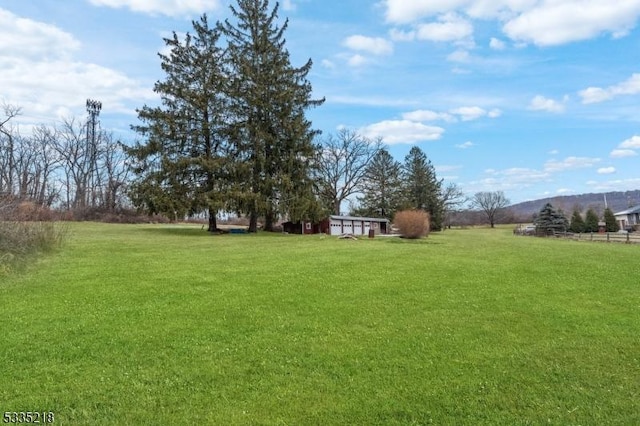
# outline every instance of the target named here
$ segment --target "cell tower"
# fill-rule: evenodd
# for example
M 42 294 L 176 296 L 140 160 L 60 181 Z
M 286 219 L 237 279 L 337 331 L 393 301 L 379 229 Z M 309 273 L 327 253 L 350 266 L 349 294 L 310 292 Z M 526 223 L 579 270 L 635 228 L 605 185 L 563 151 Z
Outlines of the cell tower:
M 98 117 L 103 104 L 97 100 L 87 99 L 86 104 L 86 108 L 89 115 L 87 125 L 87 151 L 89 154 L 89 177 L 90 193 L 92 206 L 95 206 L 96 202 L 96 190 L 97 156 L 97 139 Z
M 102 103 L 98 101 L 90 99 L 87 99 L 86 104 L 86 108 L 89 115 L 88 119 L 87 128 L 87 143 L 95 144 L 96 137 L 97 119 L 100 113 L 102 107 Z

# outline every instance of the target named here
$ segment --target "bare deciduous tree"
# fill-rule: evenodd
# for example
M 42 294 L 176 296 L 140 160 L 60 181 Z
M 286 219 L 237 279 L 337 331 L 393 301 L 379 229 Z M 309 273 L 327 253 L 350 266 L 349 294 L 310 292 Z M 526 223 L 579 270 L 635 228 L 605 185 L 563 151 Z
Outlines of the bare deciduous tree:
M 315 177 L 318 187 L 319 195 L 323 202 L 335 214 L 340 214 L 341 203 L 350 196 L 359 191 L 367 166 L 382 147 L 382 141 L 378 139 L 373 141 L 351 130 L 341 129 L 336 136 L 331 135 L 327 137 L 319 148 L 319 154 L 316 162 Z
M 4 118 L 0 120 L 0 193 L 12 194 L 14 190 L 15 162 L 15 139 L 17 135 L 17 130 L 13 128 L 10 121 L 21 114 L 21 108 L 14 105 L 4 104 L 2 106 Z
M 59 188 L 53 183 L 53 178 L 60 165 L 61 158 L 55 149 L 55 145 L 57 138 L 57 133 L 55 128 L 51 128 L 41 125 L 34 129 L 32 139 L 37 158 L 34 173 L 35 175 L 32 196 L 40 206 L 51 206 L 60 193 Z
M 112 135 L 108 134 L 104 136 L 105 145 L 101 160 L 101 168 L 105 175 L 103 181 L 104 190 L 103 191 L 103 206 L 110 211 L 115 210 L 117 206 L 122 204 L 122 199 L 128 180 L 129 168 L 125 161 L 127 157 L 121 142 L 113 141 Z
M 67 208 L 83 208 L 87 206 L 88 187 L 91 170 L 91 151 L 86 139 L 86 133 L 84 125 L 73 118 L 64 119 L 58 131 L 60 136 L 55 147 L 62 160 L 62 166 L 64 169 L 64 179 L 63 184 L 65 188 Z
M 452 214 L 457 211 L 460 207 L 468 201 L 468 199 L 458 185 L 454 183 L 450 183 L 442 190 L 441 197 L 444 213 L 445 227 L 450 227 L 452 220 Z
M 489 220 L 491 228 L 494 228 L 499 212 L 510 204 L 510 202 L 502 191 L 496 191 L 494 192 L 479 192 L 474 195 L 471 201 L 471 206 L 484 212 Z

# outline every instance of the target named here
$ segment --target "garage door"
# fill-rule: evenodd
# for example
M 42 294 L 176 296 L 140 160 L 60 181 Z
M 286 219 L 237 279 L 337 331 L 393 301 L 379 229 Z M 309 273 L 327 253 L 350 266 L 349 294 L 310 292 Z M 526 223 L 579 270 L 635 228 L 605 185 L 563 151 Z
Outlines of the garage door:
M 364 235 L 368 235 L 369 231 L 371 228 L 371 222 L 367 221 L 368 222 L 364 222 Z
M 330 223 L 330 235 L 333 235 L 338 236 L 342 234 L 342 226 L 340 221 L 331 220 Z
M 343 234 L 352 234 L 354 233 L 352 221 L 345 221 L 347 220 L 343 221 Z
M 353 234 L 356 235 L 363 235 L 363 225 L 362 221 L 354 221 L 353 226 Z

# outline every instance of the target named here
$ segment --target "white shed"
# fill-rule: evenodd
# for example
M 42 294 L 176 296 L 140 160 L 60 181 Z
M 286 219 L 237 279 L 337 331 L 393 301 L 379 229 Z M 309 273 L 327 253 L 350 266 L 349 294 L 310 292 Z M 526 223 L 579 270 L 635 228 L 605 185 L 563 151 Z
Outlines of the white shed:
M 351 216 L 343 216 L 333 215 L 328 218 L 330 235 L 335 235 L 337 236 L 345 234 L 362 235 L 368 235 L 370 230 L 373 230 L 375 234 L 386 234 L 388 230 L 389 219 Z

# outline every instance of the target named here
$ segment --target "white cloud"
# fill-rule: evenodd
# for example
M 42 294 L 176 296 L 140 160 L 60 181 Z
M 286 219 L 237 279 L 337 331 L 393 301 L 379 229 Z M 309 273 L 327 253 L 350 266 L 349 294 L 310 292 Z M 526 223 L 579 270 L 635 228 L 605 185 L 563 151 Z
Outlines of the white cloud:
M 609 0 L 382 0 L 387 21 L 396 24 L 408 24 L 418 22 L 424 18 L 454 13 L 463 14 L 472 18 L 493 19 L 503 22 L 503 33 L 516 42 L 531 43 L 542 46 L 557 45 L 595 38 L 607 33 L 615 38 L 627 35 L 635 26 L 640 14 L 640 2 L 633 0 L 622 0 L 614 4 Z
M 634 157 L 638 155 L 637 149 L 640 149 L 640 136 L 634 136 L 619 144 L 619 146 L 610 153 L 610 158 L 625 158 Z
M 416 35 L 415 31 L 403 31 L 396 29 L 391 29 L 389 33 L 390 37 L 393 41 L 404 42 L 411 41 L 415 40 L 416 36 Z
M 491 118 L 498 118 L 502 115 L 502 111 L 499 109 L 491 109 L 487 114 L 488 117 Z
M 593 187 L 593 192 L 625 191 L 634 191 L 640 188 L 640 178 L 634 178 L 632 179 L 621 179 L 613 180 L 605 182 L 588 182 Z
M 321 65 L 325 68 L 330 69 L 335 69 L 336 67 L 335 63 L 330 60 L 326 59 L 324 59 L 321 61 Z
M 482 108 L 476 106 L 474 107 L 462 107 L 450 110 L 452 114 L 460 116 L 462 121 L 470 121 L 478 119 L 487 115 L 487 111 Z
M 450 122 L 456 120 L 453 116 L 447 113 L 437 112 L 429 110 L 418 110 L 402 114 L 403 119 L 413 121 L 420 122 L 443 121 Z
M 610 153 L 610 157 L 615 158 L 625 158 L 637 156 L 639 154 L 635 151 L 630 149 L 615 149 Z
M 631 179 L 621 179 L 602 182 L 591 181 L 586 183 L 592 187 L 592 192 L 626 191 L 629 190 L 637 190 L 640 186 L 640 178 L 635 178 Z
M 616 37 L 624 36 L 633 28 L 640 13 L 640 2 L 631 0 L 617 2 L 613 8 L 610 0 L 564 0 L 562 1 L 548 1 L 540 2 L 509 21 L 504 25 L 503 30 L 508 36 L 514 40 L 529 42 L 542 46 L 557 45 L 594 38 L 604 33 L 609 33 Z
M 344 39 L 343 45 L 353 50 L 362 51 L 376 55 L 387 55 L 393 53 L 393 44 L 387 40 L 380 38 L 375 38 L 358 35 L 354 35 Z
M 6 10 L 0 9 L 0 50 L 3 60 L 12 57 L 28 58 L 41 61 L 53 58 L 68 58 L 81 47 L 81 43 L 70 34 L 54 26 L 44 23 L 22 18 Z M 3 89 L 6 88 L 6 82 L 3 82 Z
M 640 149 L 640 136 L 634 136 L 631 138 L 626 140 L 620 144 L 619 148 L 628 149 Z
M 400 24 L 405 24 L 417 21 L 425 17 L 433 16 L 454 11 L 461 11 L 470 16 L 476 18 L 506 18 L 513 15 L 513 12 L 525 9 L 536 3 L 538 0 L 382 0 L 382 5 L 386 7 L 385 15 L 388 22 Z
M 296 9 L 296 5 L 293 2 L 293 0 L 283 0 L 282 5 L 284 11 L 292 11 Z
M 439 17 L 438 22 L 434 22 L 425 24 L 418 25 L 417 30 L 417 38 L 421 40 L 444 42 L 449 42 L 462 41 L 472 36 L 473 32 L 473 26 L 469 21 L 456 14 L 451 13 Z
M 599 168 L 597 171 L 598 174 L 602 174 L 604 175 L 608 174 L 612 174 L 616 173 L 616 168 L 614 167 L 606 167 L 604 168 Z
M 488 111 L 487 110 L 477 106 L 466 106 L 452 109 L 447 112 L 441 112 L 429 110 L 416 110 L 408 112 L 402 114 L 402 119 L 417 122 L 427 122 L 442 121 L 450 123 L 455 122 L 459 120 L 464 121 L 471 121 L 486 117 L 494 119 L 500 117 L 503 112 L 499 109 L 492 109 Z
M 601 88 L 595 87 L 590 87 L 586 89 L 579 92 L 579 94 L 582 98 L 583 104 L 597 103 L 609 100 L 613 98 L 613 95 L 606 90 Z
M 489 169 L 484 171 L 487 177 L 477 181 L 473 181 L 469 184 L 471 192 L 480 191 L 494 191 L 498 190 L 509 191 L 515 191 L 530 187 L 538 183 L 549 182 L 551 179 L 551 175 L 548 171 L 543 171 L 527 168 L 511 168 L 502 170 Z
M 545 165 L 545 171 L 550 172 L 559 172 L 576 169 L 593 167 L 602 160 L 598 158 L 578 157 L 569 157 L 562 161 L 558 161 L 554 160 L 548 161 Z
M 176 16 L 196 14 L 200 14 L 205 12 L 219 9 L 221 6 L 221 0 L 165 0 L 161 1 L 151 0 L 89 0 L 92 5 L 99 6 L 104 6 L 114 8 L 127 8 L 135 12 L 154 14 L 159 14 L 169 16 Z M 291 6 L 291 4 L 285 0 L 285 5 Z
M 377 95 L 363 96 L 353 96 L 341 94 L 336 95 L 326 95 L 329 100 L 333 103 L 357 106 L 391 107 L 396 108 L 407 108 L 414 107 L 417 103 L 412 99 L 406 99 L 393 96 L 386 97 Z
M 566 97 L 563 103 L 540 95 L 534 97 L 530 103 L 529 109 L 536 111 L 545 111 L 555 113 L 561 113 L 565 111 L 566 107 L 564 102 L 566 102 Z
M 457 51 L 453 52 L 447 56 L 447 60 L 453 62 L 464 63 L 469 63 L 471 58 L 469 52 L 465 50 L 455 50 Z
M 422 121 L 426 122 L 431 121 L 439 121 L 454 122 L 458 120 L 465 121 L 472 121 L 483 117 L 496 118 L 500 117 L 503 112 L 499 109 L 492 109 L 488 111 L 478 106 L 466 106 L 452 109 L 448 112 L 440 112 L 429 110 L 416 110 L 402 114 L 402 118 L 406 120 L 417 121 Z
M 492 37 L 490 41 L 490 48 L 496 50 L 504 50 L 506 46 L 504 42 L 498 38 Z
M 355 54 L 355 55 L 350 56 L 347 62 L 350 67 L 360 67 L 365 65 L 368 63 L 368 59 L 365 57 L 359 54 Z
M 133 101 L 138 105 L 142 102 L 158 99 L 153 92 L 151 83 L 143 85 L 121 72 L 98 65 L 79 61 L 73 57 L 81 45 L 73 36 L 51 25 L 22 18 L 0 9 L 0 49 L 4 52 L 0 56 L 0 78 L 3 88 L 2 98 L 6 103 L 20 106 L 24 114 L 18 121 L 24 124 L 37 124 L 70 117 L 74 111 L 84 113 L 85 100 L 89 96 L 100 100 L 103 105 L 103 112 L 133 114 L 135 110 L 125 105 Z M 2 44 L 9 39 L 9 45 Z
M 461 149 L 468 149 L 476 145 L 470 141 L 467 141 L 467 142 L 460 144 L 455 145 L 456 148 Z
M 408 23 L 413 22 L 423 17 L 443 13 L 454 10 L 464 5 L 469 1 L 465 0 L 384 0 L 383 3 L 386 7 L 386 18 L 388 22 L 399 23 Z
M 426 125 L 408 120 L 387 120 L 370 125 L 360 129 L 360 133 L 369 138 L 375 139 L 381 137 L 385 143 L 390 145 L 399 144 L 412 144 L 417 142 L 437 140 L 441 138 L 445 130 L 440 127 Z
M 616 85 L 613 85 L 606 88 L 594 87 L 590 87 L 579 92 L 579 94 L 582 98 L 582 102 L 585 104 L 597 103 L 613 99 L 615 97 L 623 95 L 633 95 L 640 94 L 640 73 L 635 73 L 630 78 L 623 82 Z

